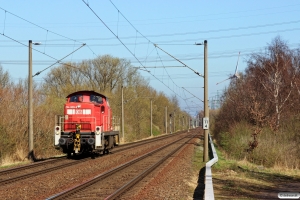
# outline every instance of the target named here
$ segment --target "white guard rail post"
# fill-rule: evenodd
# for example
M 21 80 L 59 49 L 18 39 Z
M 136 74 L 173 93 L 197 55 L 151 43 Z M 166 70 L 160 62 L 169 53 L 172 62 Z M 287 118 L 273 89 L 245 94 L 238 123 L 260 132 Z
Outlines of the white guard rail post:
M 213 159 L 212 159 L 208 162 L 206 164 L 205 182 L 205 186 L 204 199 L 207 200 L 214 200 L 214 193 L 213 188 L 212 177 L 211 166 L 217 162 L 218 161 L 218 157 L 210 135 L 209 133 L 209 141 L 213 155 Z

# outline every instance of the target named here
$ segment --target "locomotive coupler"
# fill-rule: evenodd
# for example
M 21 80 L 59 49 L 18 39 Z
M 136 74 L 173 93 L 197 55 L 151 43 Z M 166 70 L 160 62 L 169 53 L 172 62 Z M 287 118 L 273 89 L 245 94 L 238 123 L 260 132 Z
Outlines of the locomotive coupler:
M 80 124 L 76 124 L 76 131 L 74 141 L 74 149 L 75 153 L 78 153 L 80 150 L 80 139 L 81 137 L 80 132 L 81 126 Z

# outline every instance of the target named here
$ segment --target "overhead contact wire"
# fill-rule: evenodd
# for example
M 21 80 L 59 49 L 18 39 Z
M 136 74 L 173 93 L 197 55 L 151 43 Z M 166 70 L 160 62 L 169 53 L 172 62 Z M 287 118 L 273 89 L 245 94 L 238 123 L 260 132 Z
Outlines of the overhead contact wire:
M 86 44 L 84 44 L 78 48 L 64 57 L 58 60 L 56 60 L 58 61 L 48 67 L 36 73 L 33 77 L 38 75 L 49 68 L 58 63 L 60 63 L 64 65 L 71 66 L 69 67 L 77 68 L 78 70 L 78 68 L 71 65 L 65 63 L 61 63 L 61 59 L 62 60 L 69 56 L 84 46 Z
M 35 51 L 45 55 L 57 61 L 55 64 L 58 63 L 63 64 L 70 67 L 76 68 L 79 69 L 76 67 L 72 66 L 72 65 L 61 62 L 61 60 L 67 57 L 75 52 L 84 46 L 86 44 L 82 44 L 81 46 L 74 51 L 69 54 L 63 58 L 58 60 L 58 59 L 55 58 L 51 56 L 36 49 L 32 48 Z M 0 34 L 7 38 L 20 44 L 24 46 L 29 47 L 29 46 L 22 43 L 17 40 L 10 37 L 4 34 Z M 41 74 L 39 73 L 37 73 L 33 76 Z M 50 66 L 50 67 L 54 65 L 54 64 Z M 47 69 L 49 68 L 48 66 Z M 43 69 L 42 71 L 44 71 Z
M 164 83 L 151 73 L 146 68 L 142 63 L 134 54 L 123 42 L 107 25 L 95 12 L 84 0 L 81 1 L 94 13 L 94 14 L 103 24 L 119 41 L 130 53 L 139 63 L 139 64 L 145 68 L 145 70 L 155 78 L 162 83 L 173 92 L 177 95 L 178 95 L 177 93 Z M 183 99 L 180 95 L 179 96 Z M 123 17 L 122 13 L 121 14 Z M 131 24 L 130 21 L 129 23 Z M 149 41 L 152 43 L 150 40 Z
M 96 55 L 92 49 L 87 45 L 85 44 L 87 43 L 83 43 L 79 41 L 65 36 L 55 32 L 49 30 L 41 26 L 29 21 L 30 20 L 27 20 L 17 15 L 6 10 L 1 7 L 0 8 L 1 9 L 5 11 L 5 20 L 6 18 L 6 12 L 26 22 L 33 25 L 46 31 L 47 31 L 47 35 L 48 33 L 49 32 L 56 35 L 72 41 L 80 43 L 85 46 L 85 45 L 88 46 L 88 47 L 93 54 Z M 4 36 L 4 32 L 3 30 L 3 34 Z
M 33 25 L 46 31 L 49 31 L 45 28 L 40 26 L 21 17 L 8 11 L 7 11 L 1 7 L 0 8 L 1 9 L 18 18 L 23 20 L 24 21 L 25 21 Z M 48 32 L 50 32 L 54 34 L 67 39 L 70 40 L 77 41 L 73 39 L 72 39 L 57 33 L 50 31 Z M 78 40 L 77 42 L 79 42 Z
M 204 76 L 190 67 L 181 61 L 170 54 L 164 50 L 160 48 L 157 44 L 154 44 L 154 46 L 158 48 L 162 51 L 166 53 L 168 55 L 176 60 L 182 64 L 186 67 L 193 71 L 193 72 L 199 76 L 204 77 Z
M 118 10 L 126 21 L 138 32 L 138 31 L 132 23 L 125 17 L 113 3 L 111 0 L 110 1 L 114 7 Z M 183 63 L 179 60 L 172 56 L 166 52 L 164 51 L 166 53 L 172 57 L 176 60 L 183 64 L 185 66 L 189 68 L 193 71 L 198 75 L 203 77 L 203 76 Z M 176 87 L 179 88 L 179 87 L 170 76 L 167 71 L 165 68 L 165 70 L 168 76 Z M 150 42 L 156 47 L 157 45 L 152 42 L 145 36 L 139 32 L 143 38 L 144 37 L 147 41 L 148 39 L 148 45 Z M 188 105 L 185 99 L 179 95 L 173 90 L 168 86 L 167 87 L 177 95 L 183 99 L 187 105 L 188 107 Z M 148 71 L 149 73 L 161 82 L 166 86 L 163 81 L 161 81 Z M 160 61 L 163 64 L 161 57 L 159 55 Z M 158 48 L 162 50 L 162 49 L 158 47 Z M 145 66 L 142 67 L 146 68 Z M 157 53 L 159 56 L 158 52 Z

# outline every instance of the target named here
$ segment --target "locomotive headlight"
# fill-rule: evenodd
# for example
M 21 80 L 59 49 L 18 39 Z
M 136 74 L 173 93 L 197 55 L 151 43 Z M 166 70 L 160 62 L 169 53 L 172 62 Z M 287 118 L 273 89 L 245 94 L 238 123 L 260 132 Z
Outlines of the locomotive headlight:
M 61 132 L 61 127 L 59 126 L 55 126 L 54 129 L 54 146 L 57 148 L 59 148 L 59 145 L 65 142 L 61 141 L 60 142 Z
M 96 126 L 96 133 L 97 135 L 100 134 L 101 130 L 101 127 L 100 126 Z
M 60 132 L 60 126 L 56 126 L 55 129 L 55 133 L 58 135 Z

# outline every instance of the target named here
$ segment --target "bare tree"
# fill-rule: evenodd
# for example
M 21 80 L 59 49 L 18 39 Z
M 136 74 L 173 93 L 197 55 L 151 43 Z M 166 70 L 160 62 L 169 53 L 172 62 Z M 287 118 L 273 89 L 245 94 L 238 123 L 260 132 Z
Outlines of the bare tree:
M 10 83 L 10 78 L 8 72 L 3 70 L 2 66 L 0 64 L 0 89 L 3 88 L 7 87 Z
M 257 87 L 255 91 L 260 93 L 260 95 L 264 97 L 264 101 L 270 102 L 270 109 L 269 113 L 272 117 L 270 125 L 274 130 L 278 130 L 280 125 L 281 115 L 284 110 L 288 105 L 288 101 L 293 90 L 296 72 L 292 62 L 293 58 L 293 53 L 288 47 L 286 43 L 281 40 L 280 37 L 276 37 L 270 46 L 267 47 L 265 54 L 257 53 L 259 54 L 253 54 L 248 62 L 248 75 L 250 83 L 257 82 Z M 264 103 L 261 100 L 260 103 Z

